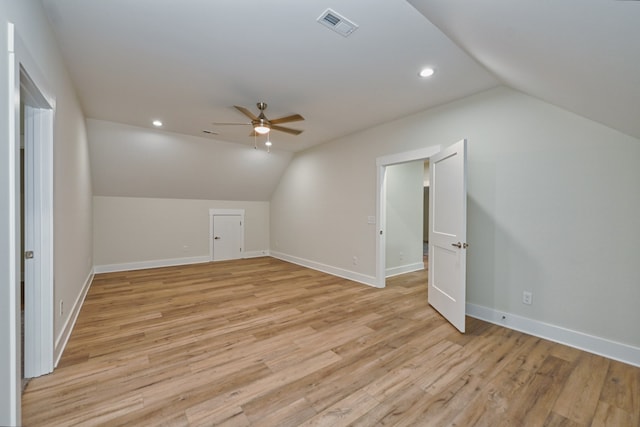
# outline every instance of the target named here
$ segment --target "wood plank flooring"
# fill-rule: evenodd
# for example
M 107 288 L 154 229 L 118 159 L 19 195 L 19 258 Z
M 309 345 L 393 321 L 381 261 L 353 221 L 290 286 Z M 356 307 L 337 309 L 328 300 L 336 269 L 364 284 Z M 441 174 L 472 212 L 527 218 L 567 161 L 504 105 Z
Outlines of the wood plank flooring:
M 640 369 L 467 317 L 467 335 L 460 334 L 426 303 L 426 271 L 389 278 L 386 289 L 376 289 L 267 257 L 254 259 L 96 275 L 61 362 L 54 373 L 31 381 L 23 396 L 23 422 L 25 426 L 107 425 L 112 426 L 392 426 L 640 426 Z

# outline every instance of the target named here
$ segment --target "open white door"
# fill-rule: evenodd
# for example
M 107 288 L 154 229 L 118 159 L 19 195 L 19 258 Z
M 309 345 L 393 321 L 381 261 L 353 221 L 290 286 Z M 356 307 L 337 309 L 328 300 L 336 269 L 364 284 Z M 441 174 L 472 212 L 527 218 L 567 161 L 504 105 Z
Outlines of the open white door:
M 428 302 L 461 332 L 465 332 L 466 273 L 466 140 L 462 140 L 435 155 L 430 158 L 429 231 L 429 261 Z

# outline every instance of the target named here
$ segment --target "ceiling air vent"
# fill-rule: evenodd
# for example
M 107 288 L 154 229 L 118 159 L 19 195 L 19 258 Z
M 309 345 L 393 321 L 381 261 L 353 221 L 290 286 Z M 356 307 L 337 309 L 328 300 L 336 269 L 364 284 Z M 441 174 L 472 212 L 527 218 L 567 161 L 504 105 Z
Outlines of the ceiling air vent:
M 349 36 L 352 32 L 353 33 L 359 26 L 334 11 L 328 8 L 316 21 L 345 37 Z

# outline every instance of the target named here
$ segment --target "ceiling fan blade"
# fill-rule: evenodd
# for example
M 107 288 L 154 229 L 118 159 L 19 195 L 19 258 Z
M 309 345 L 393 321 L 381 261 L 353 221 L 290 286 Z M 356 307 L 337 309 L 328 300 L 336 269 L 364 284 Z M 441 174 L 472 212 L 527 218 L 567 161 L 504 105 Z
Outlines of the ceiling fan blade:
M 305 120 L 304 117 L 299 114 L 294 114 L 289 116 L 278 118 L 279 119 L 270 120 L 271 125 L 275 124 L 279 124 L 297 121 L 300 121 Z
M 276 125 L 272 125 L 270 130 L 275 130 L 295 135 L 299 135 L 304 131 Z
M 258 120 L 258 117 L 256 116 L 246 108 L 244 107 L 238 106 L 234 106 L 234 107 L 252 120 Z

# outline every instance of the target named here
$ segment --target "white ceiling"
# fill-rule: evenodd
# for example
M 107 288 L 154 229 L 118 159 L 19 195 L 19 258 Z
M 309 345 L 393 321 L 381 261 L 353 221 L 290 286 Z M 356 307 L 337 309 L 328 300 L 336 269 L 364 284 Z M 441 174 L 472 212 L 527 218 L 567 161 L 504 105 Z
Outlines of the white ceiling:
M 202 136 L 203 128 L 219 132 L 217 139 L 253 145 L 249 126 L 213 126 L 211 122 L 246 122 L 245 118 L 232 105 L 244 106 L 256 112 L 256 101 L 268 102 L 267 115 L 270 119 L 299 112 L 307 120 L 291 123 L 290 127 L 305 130 L 299 137 L 273 131 L 274 148 L 297 151 L 357 131 L 375 124 L 404 116 L 499 85 L 498 80 L 478 64 L 404 0 L 378 0 L 331 2 L 324 0 L 224 0 L 214 1 L 192 0 L 43 0 L 87 117 L 150 128 L 153 118 L 163 119 L 167 131 Z M 358 24 L 359 28 L 346 39 L 315 21 L 329 7 Z M 416 74 L 425 65 L 432 65 L 438 72 L 429 80 L 420 79 Z
M 593 0 L 483 0 L 411 0 L 379 0 L 331 2 L 316 0 L 216 0 L 42 0 L 55 32 L 87 117 L 149 128 L 154 117 L 163 120 L 167 131 L 203 137 L 202 129 L 220 132 L 216 139 L 253 145 L 249 126 L 214 126 L 211 122 L 243 122 L 247 120 L 232 105 L 242 105 L 254 111 L 256 101 L 268 102 L 267 117 L 274 118 L 300 112 L 307 120 L 289 125 L 305 131 L 298 137 L 273 131 L 272 139 L 276 148 L 297 151 L 368 127 L 504 84 L 640 138 L 640 1 Z M 346 39 L 315 22 L 329 6 L 360 26 Z M 427 80 L 416 77 L 420 67 L 432 65 L 437 73 Z

